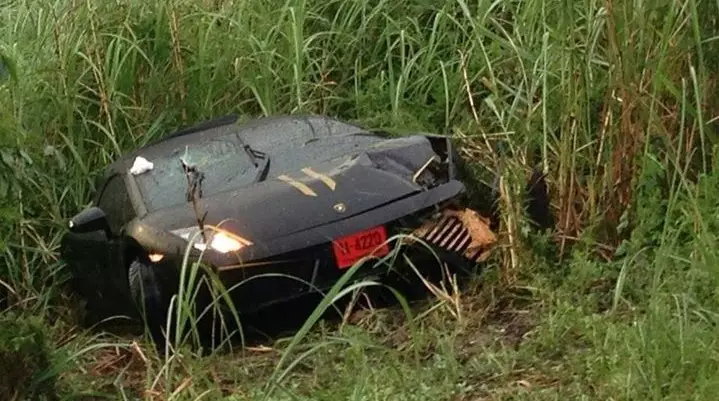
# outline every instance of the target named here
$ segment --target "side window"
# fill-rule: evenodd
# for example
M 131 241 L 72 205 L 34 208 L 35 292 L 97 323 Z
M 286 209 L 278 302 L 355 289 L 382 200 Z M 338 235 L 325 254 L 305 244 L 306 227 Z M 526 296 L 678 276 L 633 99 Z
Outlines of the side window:
M 109 225 L 113 233 L 118 233 L 122 226 L 134 218 L 134 212 L 127 189 L 120 175 L 114 175 L 107 183 L 102 191 L 98 205 L 104 212 L 107 216 Z

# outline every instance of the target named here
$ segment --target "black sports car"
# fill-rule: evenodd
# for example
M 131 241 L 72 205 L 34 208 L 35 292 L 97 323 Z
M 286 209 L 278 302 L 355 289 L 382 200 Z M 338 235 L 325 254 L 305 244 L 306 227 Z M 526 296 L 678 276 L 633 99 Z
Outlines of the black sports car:
M 486 220 L 475 212 L 457 207 L 455 203 L 466 189 L 457 177 L 457 154 L 448 138 L 436 135 L 418 134 L 396 137 L 383 132 L 374 132 L 324 116 L 284 116 L 257 119 L 238 126 L 235 116 L 217 119 L 180 131 L 126 155 L 107 167 L 92 206 L 72 218 L 62 245 L 62 256 L 71 269 L 74 288 L 86 301 L 88 310 L 96 319 L 119 314 L 136 316 L 139 309 L 145 310 L 148 323 L 157 339 L 173 294 L 177 293 L 180 271 L 187 249 L 191 262 L 200 259 L 218 274 L 227 288 L 245 281 L 232 292 L 233 303 L 240 313 L 248 314 L 273 304 L 295 300 L 332 287 L 345 270 L 365 257 L 384 257 L 399 243 L 390 239 L 396 234 L 411 233 L 469 267 L 486 256 L 494 237 L 485 224 Z M 370 266 L 358 270 L 358 278 L 378 272 Z M 426 264 L 429 270 L 439 270 L 438 264 Z M 258 280 L 244 280 L 273 273 Z

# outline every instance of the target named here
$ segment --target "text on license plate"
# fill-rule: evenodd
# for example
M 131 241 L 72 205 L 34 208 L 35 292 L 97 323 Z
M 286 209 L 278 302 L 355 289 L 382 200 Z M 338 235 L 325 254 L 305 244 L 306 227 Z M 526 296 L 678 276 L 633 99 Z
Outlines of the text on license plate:
M 379 226 L 374 228 L 359 232 L 333 241 L 333 250 L 337 264 L 340 269 L 345 269 L 353 265 L 366 256 L 382 257 L 386 255 L 390 252 L 390 248 L 387 242 L 387 233 L 384 226 Z

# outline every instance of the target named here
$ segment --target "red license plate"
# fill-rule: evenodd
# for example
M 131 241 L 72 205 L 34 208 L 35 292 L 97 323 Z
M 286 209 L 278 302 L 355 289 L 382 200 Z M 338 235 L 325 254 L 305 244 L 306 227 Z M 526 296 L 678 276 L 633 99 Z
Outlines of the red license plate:
M 390 248 L 387 242 L 387 233 L 384 226 L 380 226 L 353 234 L 333 241 L 333 248 L 336 261 L 339 268 L 344 269 L 350 267 L 366 256 L 382 257 L 386 255 L 390 252 Z

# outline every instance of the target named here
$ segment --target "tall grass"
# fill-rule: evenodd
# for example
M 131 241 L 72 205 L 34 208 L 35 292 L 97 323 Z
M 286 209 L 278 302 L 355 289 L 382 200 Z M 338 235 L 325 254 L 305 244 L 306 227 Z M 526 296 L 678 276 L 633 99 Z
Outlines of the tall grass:
M 99 169 L 123 152 L 162 136 L 177 127 L 233 111 L 246 118 L 282 113 L 322 113 L 392 131 L 430 131 L 454 135 L 462 144 L 462 155 L 470 160 L 474 179 L 467 184 L 476 198 L 483 196 L 478 181 L 496 183 L 501 195 L 501 293 L 520 287 L 532 289 L 539 314 L 536 331 L 520 351 L 494 350 L 465 360 L 464 373 L 447 376 L 471 382 L 490 377 L 508 381 L 516 370 L 549 377 L 557 365 L 583 376 L 560 375 L 558 392 L 573 397 L 644 399 L 679 398 L 715 394 L 717 293 L 716 208 L 717 72 L 719 3 L 712 0 L 584 0 L 438 1 L 416 0 L 241 1 L 99 2 L 72 0 L 39 2 L 15 0 L 0 9 L 0 296 L 7 292 L 12 308 L 46 316 L 54 324 L 69 316 L 62 287 L 66 275 L 57 253 L 66 218 L 85 207 Z M 549 242 L 528 233 L 522 202 L 523 186 L 533 166 L 547 173 L 557 224 Z M 373 375 L 388 372 L 381 369 L 347 380 L 348 385 L 382 387 Z M 396 368 L 400 355 L 382 352 L 379 360 Z M 499 398 L 505 393 L 479 386 L 472 391 Z M 439 373 L 461 358 L 448 352 Z M 392 383 L 409 392 L 395 373 Z M 198 398 L 203 392 L 193 386 L 186 387 Z M 592 351 L 571 354 L 565 347 Z M 553 397 L 537 391 L 531 397 Z

